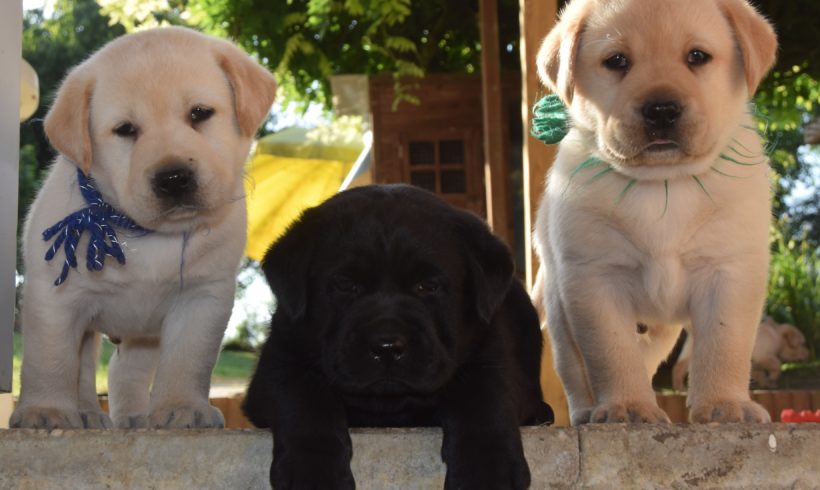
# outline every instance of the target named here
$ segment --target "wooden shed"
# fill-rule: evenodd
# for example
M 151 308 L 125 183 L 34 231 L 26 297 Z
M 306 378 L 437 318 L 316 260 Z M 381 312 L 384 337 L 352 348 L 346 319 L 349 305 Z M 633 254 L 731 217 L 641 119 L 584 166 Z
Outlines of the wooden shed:
M 430 190 L 456 206 L 467 209 L 485 218 L 488 216 L 485 183 L 485 159 L 481 89 L 482 83 L 480 76 L 449 74 L 429 74 L 424 79 L 412 82 L 409 92 L 420 99 L 420 104 L 401 103 L 394 109 L 395 96 L 392 76 L 371 77 L 369 85 L 369 95 L 374 137 L 372 170 L 374 181 L 380 183 L 405 182 Z M 504 174 L 507 178 L 516 167 L 520 169 L 520 141 L 511 141 L 510 134 L 521 135 L 521 122 L 518 116 L 520 105 L 520 83 L 517 76 L 507 76 L 502 90 L 504 159 L 499 164 L 505 168 Z M 509 215 L 512 201 L 504 202 L 504 212 Z M 511 154 L 513 146 L 519 147 L 518 158 Z M 512 236 L 512 230 L 507 230 L 508 236 Z

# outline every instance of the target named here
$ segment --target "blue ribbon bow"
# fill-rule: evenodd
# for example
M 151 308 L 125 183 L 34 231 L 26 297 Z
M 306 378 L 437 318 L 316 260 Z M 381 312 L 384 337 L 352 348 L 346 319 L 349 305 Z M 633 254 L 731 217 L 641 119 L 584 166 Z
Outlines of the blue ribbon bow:
M 77 268 L 76 248 L 83 232 L 88 231 L 90 235 L 86 257 L 86 264 L 89 271 L 99 271 L 103 269 L 106 254 L 113 257 L 121 264 L 125 264 L 126 260 L 116 234 L 115 227 L 138 233 L 140 237 L 151 232 L 138 224 L 103 200 L 102 196 L 94 186 L 92 177 L 86 177 L 82 171 L 77 169 L 77 178 L 80 191 L 88 206 L 72 213 L 59 222 L 43 231 L 43 240 L 48 241 L 57 236 L 45 256 L 46 262 L 53 259 L 58 250 L 64 249 L 65 259 L 60 276 L 54 282 L 55 287 L 61 285 L 67 278 L 70 268 Z

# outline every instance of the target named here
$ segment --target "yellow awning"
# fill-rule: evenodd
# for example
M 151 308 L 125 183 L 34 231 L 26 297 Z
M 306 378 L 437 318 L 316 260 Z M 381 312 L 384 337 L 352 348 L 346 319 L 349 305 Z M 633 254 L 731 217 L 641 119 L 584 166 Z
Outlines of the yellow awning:
M 257 154 L 250 163 L 251 169 L 246 185 L 248 212 L 248 238 L 246 255 L 253 260 L 261 261 L 267 249 L 305 209 L 318 205 L 339 190 L 339 187 L 354 163 L 316 159 L 301 159 L 262 154 Z
M 246 255 L 253 260 L 260 261 L 269 247 L 305 209 L 319 205 L 338 191 L 358 159 L 362 157 L 365 147 L 359 118 L 342 117 L 327 126 L 308 130 L 301 128 L 289 128 L 262 138 L 257 142 L 256 149 L 247 169 L 246 189 L 248 216 L 248 231 Z

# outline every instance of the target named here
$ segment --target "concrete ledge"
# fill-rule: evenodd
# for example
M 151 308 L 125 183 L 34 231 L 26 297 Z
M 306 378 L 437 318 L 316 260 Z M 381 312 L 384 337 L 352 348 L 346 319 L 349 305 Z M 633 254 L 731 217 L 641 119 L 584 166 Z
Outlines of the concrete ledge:
M 593 425 L 580 428 L 523 428 L 525 450 L 534 476 L 532 488 L 820 488 L 820 424 L 773 424 L 755 425 L 690 426 L 686 425 L 658 426 Z M 269 433 L 256 430 L 126 431 L 55 431 L 1 430 L 0 435 L 0 488 L 49 489 L 81 488 L 88 489 L 147 488 L 177 489 L 204 488 L 245 489 L 267 488 L 272 441 Z M 352 465 L 359 489 L 442 489 L 445 468 L 440 459 L 441 432 L 437 429 L 366 429 L 353 431 L 354 456 Z

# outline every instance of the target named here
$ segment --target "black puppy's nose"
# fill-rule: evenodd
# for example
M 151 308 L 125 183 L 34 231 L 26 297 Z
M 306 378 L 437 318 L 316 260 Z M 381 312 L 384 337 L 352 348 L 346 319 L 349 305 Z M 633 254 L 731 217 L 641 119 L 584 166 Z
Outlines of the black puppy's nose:
M 154 176 L 152 184 L 154 193 L 159 197 L 166 198 L 175 198 L 184 197 L 189 195 L 196 191 L 197 185 L 194 171 L 187 167 L 183 166 L 177 166 L 162 170 L 157 172 Z
M 406 349 L 406 339 L 398 335 L 382 335 L 371 338 L 369 344 L 369 353 L 372 358 L 378 361 L 383 362 L 398 361 L 405 355 Z
M 674 101 L 666 101 L 660 102 L 656 101 L 652 101 L 647 103 L 642 107 L 641 112 L 645 122 L 648 127 L 656 129 L 667 129 L 673 127 L 680 117 L 682 111 L 680 105 Z

